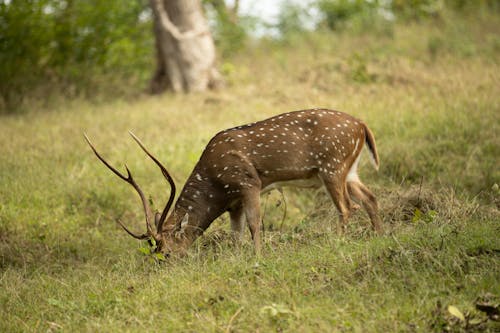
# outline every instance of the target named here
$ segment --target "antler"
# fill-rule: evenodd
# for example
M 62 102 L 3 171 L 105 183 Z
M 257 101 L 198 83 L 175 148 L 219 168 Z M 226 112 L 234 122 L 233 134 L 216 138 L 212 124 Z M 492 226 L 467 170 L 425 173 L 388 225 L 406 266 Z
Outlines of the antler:
M 126 177 L 112 166 L 105 160 L 100 155 L 94 147 L 89 139 L 85 133 L 84 135 L 85 139 L 93 151 L 100 161 L 104 163 L 110 170 L 123 180 L 132 185 L 139 195 L 141 199 L 145 213 L 146 221 L 147 233 L 142 235 L 137 235 L 133 233 L 127 228 L 119 221 L 117 221 L 124 230 L 133 237 L 141 240 L 146 239 L 153 236 L 154 238 L 155 234 L 151 226 L 152 211 L 147 200 L 142 191 L 138 185 L 133 178 L 131 172 L 125 164 L 125 166 L 127 173 Z
M 157 231 L 159 233 L 161 233 L 163 224 L 166 218 L 168 212 L 171 207 L 175 197 L 176 191 L 176 187 L 174 182 L 168 171 L 145 147 L 142 143 L 133 133 L 129 131 L 129 133 L 132 137 L 144 151 L 157 165 L 161 169 L 162 173 L 170 185 L 171 187 L 171 191 L 170 196 L 164 209 L 163 210 L 159 219 L 155 216 Z

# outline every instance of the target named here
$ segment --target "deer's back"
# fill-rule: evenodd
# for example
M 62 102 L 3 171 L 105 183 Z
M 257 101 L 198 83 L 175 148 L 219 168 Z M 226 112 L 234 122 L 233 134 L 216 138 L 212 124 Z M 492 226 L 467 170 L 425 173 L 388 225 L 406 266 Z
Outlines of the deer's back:
M 215 135 L 207 146 L 200 160 L 203 165 L 208 176 L 228 181 L 232 178 L 240 179 L 244 183 L 245 176 L 249 177 L 250 168 L 254 168 L 263 182 L 284 181 L 294 179 L 305 179 L 313 176 L 319 171 L 325 170 L 334 172 L 338 166 L 345 164 L 346 160 L 355 158 L 364 143 L 364 126 L 361 121 L 347 114 L 333 110 L 319 109 L 288 112 L 262 121 L 228 129 Z

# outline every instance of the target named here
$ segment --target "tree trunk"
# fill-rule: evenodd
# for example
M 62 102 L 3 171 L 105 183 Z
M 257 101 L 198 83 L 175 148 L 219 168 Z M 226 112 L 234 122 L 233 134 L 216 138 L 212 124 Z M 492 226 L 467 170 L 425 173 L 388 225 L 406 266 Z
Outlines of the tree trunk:
M 187 92 L 202 91 L 208 88 L 214 88 L 222 84 L 222 79 L 215 66 L 216 53 L 213 40 L 199 0 L 150 0 L 154 18 L 154 28 L 157 56 L 157 67 L 151 82 L 150 89 L 152 93 L 159 93 L 167 89 L 176 92 Z

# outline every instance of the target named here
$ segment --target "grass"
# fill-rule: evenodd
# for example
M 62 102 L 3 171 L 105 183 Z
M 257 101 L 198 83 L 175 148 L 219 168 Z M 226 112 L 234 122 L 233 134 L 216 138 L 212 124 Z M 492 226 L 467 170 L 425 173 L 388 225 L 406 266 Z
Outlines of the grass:
M 34 103 L 28 113 L 2 116 L 0 127 L 0 331 L 145 331 L 233 332 L 263 331 L 314 332 L 323 331 L 384 332 L 473 331 L 496 331 L 500 325 L 475 308 L 478 297 L 498 304 L 500 267 L 499 162 L 499 79 L 498 17 L 458 19 L 453 23 L 395 25 L 392 30 L 367 34 L 315 34 L 291 37 L 282 43 L 262 42 L 222 63 L 229 85 L 223 90 L 192 95 L 149 97 L 96 104 L 85 101 L 64 101 L 49 110 Z M 276 192 L 262 200 L 266 208 L 263 258 L 255 259 L 249 239 L 237 249 L 229 241 L 227 217 L 220 218 L 192 248 L 188 257 L 157 265 L 139 253 L 140 244 L 121 231 L 113 221 L 119 216 L 136 230 L 144 229 L 140 205 L 134 193 L 99 163 L 84 142 L 82 132 L 86 131 L 100 151 L 117 167 L 125 161 L 157 207 L 161 207 L 168 194 L 160 173 L 126 134 L 131 129 L 167 165 L 179 185 L 186 179 L 209 138 L 219 130 L 287 111 L 319 106 L 340 109 L 364 119 L 375 133 L 381 160 L 381 171 L 376 174 L 365 160 L 361 166 L 361 176 L 379 198 L 386 234 L 378 237 L 369 232 L 367 216 L 356 213 L 344 238 L 335 234 L 336 213 L 323 192 L 286 190 L 287 216 L 281 227 L 284 206 Z M 462 321 L 453 316 L 446 307 L 455 305 L 466 318 Z

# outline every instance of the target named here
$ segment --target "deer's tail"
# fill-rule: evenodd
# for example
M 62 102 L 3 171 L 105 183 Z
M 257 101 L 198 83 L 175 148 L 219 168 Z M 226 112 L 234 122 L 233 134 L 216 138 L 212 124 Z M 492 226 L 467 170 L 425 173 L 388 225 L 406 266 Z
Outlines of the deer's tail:
M 380 169 L 379 168 L 379 158 L 376 147 L 375 139 L 373 134 L 366 124 L 364 124 L 365 130 L 365 140 L 369 152 L 369 156 L 372 163 L 376 170 Z

